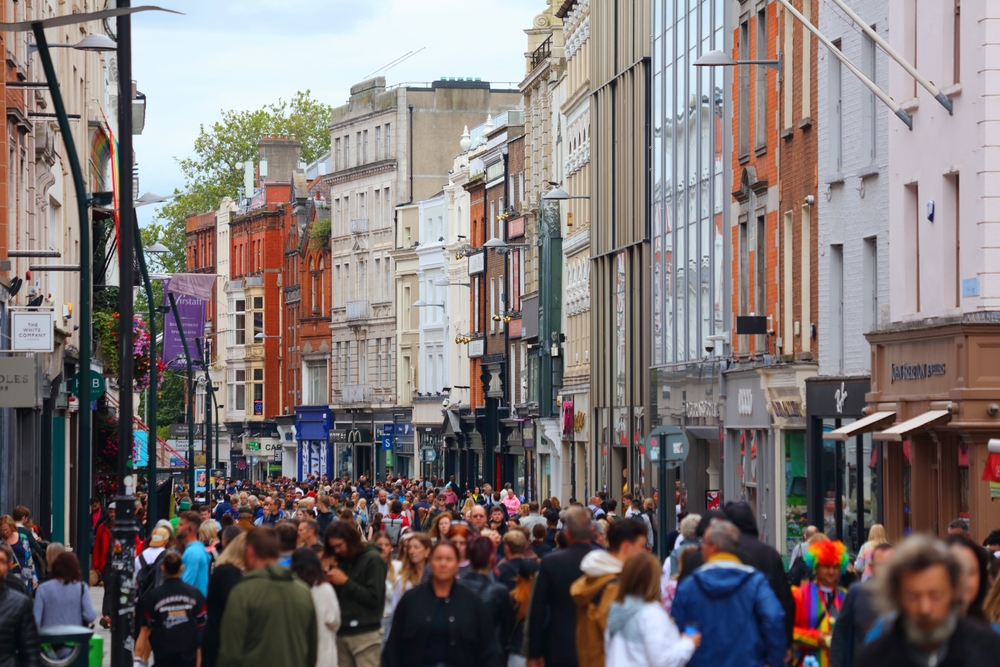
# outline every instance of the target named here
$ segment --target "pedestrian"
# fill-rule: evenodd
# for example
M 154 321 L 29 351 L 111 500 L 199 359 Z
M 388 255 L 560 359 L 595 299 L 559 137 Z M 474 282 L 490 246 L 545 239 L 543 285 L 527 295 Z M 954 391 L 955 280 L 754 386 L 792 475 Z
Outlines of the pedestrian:
M 236 525 L 244 532 L 248 531 L 254 527 L 253 511 L 249 506 L 239 507 L 238 514 L 238 518 Z
M 457 583 L 459 554 L 454 544 L 443 540 L 435 545 L 431 554 L 431 577 L 427 585 L 419 586 L 405 593 L 397 606 L 390 635 L 386 643 L 382 667 L 449 665 L 453 667 L 500 667 L 501 663 L 493 639 L 496 629 L 489 625 L 487 614 L 482 613 L 482 604 L 475 594 Z
M 207 607 L 205 599 L 196 587 L 182 581 L 183 559 L 177 552 L 168 552 L 161 563 L 165 579 L 161 585 L 148 593 L 141 599 L 137 612 L 140 631 L 136 646 L 136 653 L 145 654 L 147 645 L 151 649 L 155 664 L 176 667 L 194 667 L 200 660 L 200 636 L 207 619 Z
M 873 524 L 869 529 L 867 541 L 861 547 L 858 551 L 854 564 L 855 570 L 860 573 L 860 579 L 863 583 L 873 576 L 871 565 L 873 552 L 877 546 L 890 543 L 886 530 L 882 524 Z
M 602 667 L 605 663 L 605 635 L 609 609 L 618 596 L 619 586 L 619 576 L 626 561 L 635 554 L 646 553 L 647 531 L 644 523 L 634 520 L 616 522 L 610 525 L 607 532 L 608 550 L 596 549 L 586 554 L 579 565 L 583 575 L 572 584 L 570 593 L 576 605 L 576 627 L 575 644 L 580 667 Z M 661 581 L 658 574 L 656 580 Z
M 603 636 L 603 644 L 607 650 L 606 667 L 632 667 L 636 665 L 646 665 L 650 667 L 680 667 L 688 662 L 701 641 L 701 635 L 696 631 L 686 630 L 685 635 L 680 634 L 676 625 L 666 613 L 659 601 L 661 570 L 659 559 L 641 550 L 627 559 L 621 572 L 614 602 L 609 607 L 606 632 Z
M 178 539 L 183 551 L 184 572 L 182 576 L 183 581 L 194 586 L 202 593 L 203 597 L 207 596 L 211 559 L 205 547 L 198 538 L 198 533 L 201 523 L 201 517 L 197 512 L 187 511 L 180 514 L 177 529 Z
M 456 524 L 452 526 L 447 535 L 447 541 L 451 542 L 456 548 L 459 553 L 459 568 L 457 576 L 461 578 L 473 570 L 468 557 L 468 543 L 471 541 L 472 533 L 467 525 Z
M 514 618 L 514 626 L 507 643 L 505 650 L 508 656 L 507 667 L 525 667 L 524 644 L 525 626 L 534 579 L 539 569 L 539 560 L 526 557 L 527 547 L 527 538 L 519 531 L 512 531 L 503 537 L 505 561 L 497 566 L 495 573 L 497 581 L 506 587 L 509 592 L 513 604 Z
M 275 527 L 275 531 L 279 541 L 279 548 L 278 565 L 286 568 L 291 566 L 291 556 L 297 547 L 298 537 L 298 526 L 295 520 L 281 520 Z
M 786 659 L 786 643 L 782 609 L 765 576 L 739 560 L 741 532 L 732 522 L 715 519 L 703 534 L 701 548 L 705 563 L 681 580 L 672 609 L 672 616 L 680 628 L 696 628 L 702 635 L 702 641 L 689 662 L 692 667 L 756 667 L 785 665 Z
M 323 549 L 322 545 L 319 541 L 318 537 L 320 529 L 317 519 L 306 519 L 299 522 L 297 528 L 297 546 L 310 548 L 318 556 L 322 553 Z
M 818 528 L 812 525 L 808 525 L 802 535 L 803 539 L 794 548 L 789 559 L 788 568 L 789 575 L 791 573 L 796 564 L 803 555 L 808 547 L 810 538 L 818 533 Z M 790 580 L 791 586 L 800 582 Z
M 207 621 L 202 644 L 202 667 L 213 667 L 217 664 L 219 648 L 221 639 L 220 635 L 223 615 L 230 593 L 241 579 L 246 568 L 244 560 L 246 540 L 246 534 L 236 527 L 232 527 L 223 531 L 223 542 L 228 541 L 225 549 L 216 561 L 215 566 L 210 576 L 207 600 Z
M 198 535 L 199 540 L 205 547 L 210 559 L 210 572 L 220 550 L 220 544 L 218 524 L 214 520 L 210 519 L 206 522 L 203 521 L 199 528 Z
M 853 585 L 849 588 L 834 626 L 830 649 L 830 667 L 851 667 L 854 663 L 854 657 L 864 645 L 865 638 L 880 615 L 875 602 L 877 581 L 872 580 L 879 577 L 886 563 L 893 553 L 892 544 L 883 543 L 870 550 L 867 559 L 873 577 Z
M 382 519 L 379 530 L 387 536 L 393 548 L 397 547 L 401 537 L 412 528 L 407 516 L 403 512 L 403 504 L 398 500 L 393 500 L 390 504 L 388 514 Z
M 1000 635 L 981 622 L 962 617 L 961 612 L 966 587 L 963 581 L 963 564 L 942 542 L 920 535 L 906 539 L 896 550 L 877 579 L 880 606 L 887 611 L 890 621 L 885 629 L 859 652 L 854 663 L 855 667 L 925 667 L 930 664 L 951 667 L 994 666 L 1000 664 Z
M 309 587 L 315 611 L 318 635 L 316 667 L 338 667 L 336 638 L 341 622 L 340 606 L 332 586 L 327 582 L 320 562 L 315 552 L 307 547 L 300 547 L 293 553 L 291 569 L 299 579 Z
M 803 582 L 792 590 L 795 606 L 793 647 L 796 665 L 804 664 L 808 656 L 813 656 L 820 665 L 829 665 L 829 653 L 833 629 L 843 605 L 846 590 L 838 585 L 841 576 L 849 564 L 849 556 L 843 542 L 826 540 L 812 544 L 803 557 L 803 561 L 814 574 L 813 580 Z
M 1000 628 L 1000 582 L 1000 577 L 995 577 L 992 582 L 983 604 L 984 617 L 992 625 L 994 629 Z M 991 570 L 996 566 L 1000 570 L 1000 558 L 995 558 L 991 565 Z
M 382 637 L 383 644 L 388 635 L 391 624 L 391 617 L 393 606 L 392 592 L 402 564 L 399 560 L 393 560 L 393 547 L 388 536 L 382 532 L 376 533 L 372 541 L 378 549 L 381 558 L 386 566 L 386 579 L 384 609 L 381 623 L 383 632 Z
M 335 513 L 331 508 L 331 496 L 325 493 L 320 493 L 316 499 L 316 519 L 318 526 L 316 533 L 318 537 L 325 534 L 326 529 L 337 519 Z
M 273 665 L 308 666 L 316 664 L 318 632 L 316 615 L 309 590 L 298 581 L 290 570 L 278 565 L 279 542 L 274 530 L 269 527 L 256 527 L 246 534 L 244 557 L 245 572 L 240 582 L 233 587 L 225 604 L 220 634 L 221 641 L 217 664 L 221 667 L 237 667 Z
M 988 577 L 987 570 L 991 557 L 988 552 L 964 535 L 951 535 L 947 540 L 950 549 L 963 565 L 965 588 L 962 595 L 963 609 L 963 616 L 982 621 L 986 620 L 983 610 L 983 602 L 988 591 Z
M 38 667 L 40 663 L 40 645 L 37 625 L 32 609 L 32 600 L 28 595 L 6 585 L 11 567 L 15 561 L 13 551 L 6 542 L 0 540 L 0 667 Z
M 391 613 L 393 613 L 404 593 L 425 581 L 429 578 L 430 571 L 428 566 L 430 554 L 433 544 L 431 538 L 424 533 L 411 533 L 404 539 L 401 549 L 401 565 L 393 583 L 392 594 Z
M 38 585 L 38 580 L 33 556 L 28 539 L 19 533 L 14 519 L 9 515 L 2 515 L 0 519 L 0 542 L 7 545 L 12 551 L 14 558 L 10 565 L 8 576 L 14 576 L 20 578 L 25 585 L 28 594 L 32 595 Z
M 544 517 L 541 516 L 539 512 L 539 505 L 537 501 L 529 501 L 527 504 L 528 511 L 527 515 L 521 519 L 521 525 L 527 529 L 530 532 L 536 524 L 544 526 L 546 522 Z
M 501 501 L 505 508 L 506 507 L 508 516 L 517 516 L 518 510 L 520 506 L 520 501 L 511 489 L 504 489 L 505 496 Z
M 470 510 L 467 517 L 471 531 L 475 534 L 480 534 L 487 528 L 487 512 L 484 506 L 475 503 Z
M 12 511 L 12 516 L 18 533 L 27 540 L 33 559 L 35 565 L 39 575 L 45 575 L 47 565 L 45 557 L 45 550 L 35 532 L 30 512 L 27 507 L 18 505 Z M 36 577 L 41 580 L 42 576 Z
M 77 556 L 71 552 L 63 552 L 54 561 L 50 571 L 51 579 L 40 585 L 36 592 L 34 604 L 34 613 L 36 622 L 39 628 L 57 625 L 90 626 L 98 616 L 92 604 L 89 588 L 81 579 L 80 565 Z
M 493 635 L 490 639 L 495 645 L 493 651 L 500 656 L 501 664 L 507 664 L 507 641 L 513 629 L 515 612 L 513 603 L 508 590 L 505 586 L 493 580 L 493 567 L 495 563 L 496 548 L 489 538 L 481 536 L 473 536 L 467 548 L 471 571 L 458 580 L 459 584 L 474 593 L 480 602 L 480 612 L 486 616 L 488 624 L 493 630 Z
M 340 604 L 342 619 L 341 629 L 337 637 L 338 658 L 340 667 L 374 667 L 378 665 L 382 640 L 382 623 L 385 607 L 385 587 L 387 576 L 387 567 L 375 543 L 364 544 L 356 527 L 347 522 L 340 521 L 331 525 L 325 537 L 325 543 L 330 553 L 336 557 L 338 565 L 327 570 L 327 580 L 334 586 Z
M 553 667 L 557 665 L 576 666 L 578 662 L 576 647 L 576 604 L 570 593 L 571 586 L 582 574 L 580 563 L 590 551 L 593 531 L 591 514 L 584 508 L 572 507 L 567 512 L 565 523 L 567 548 L 551 554 L 542 559 L 540 569 L 535 578 L 526 625 L 528 633 L 527 646 L 527 664 L 531 667 Z
M 664 575 L 669 577 L 678 572 L 678 560 L 680 555 L 686 548 L 691 547 L 698 549 L 700 545 L 700 541 L 697 533 L 702 517 L 698 514 L 688 514 L 680 521 L 679 528 L 679 534 L 676 542 L 672 545 L 672 549 L 668 561 L 665 562 L 664 571 Z M 670 566 L 666 568 L 666 562 L 669 562 Z
M 602 504 L 603 502 L 599 496 L 592 496 L 589 501 L 588 508 L 591 512 L 593 517 L 595 520 L 606 516 L 606 512 L 603 508 Z

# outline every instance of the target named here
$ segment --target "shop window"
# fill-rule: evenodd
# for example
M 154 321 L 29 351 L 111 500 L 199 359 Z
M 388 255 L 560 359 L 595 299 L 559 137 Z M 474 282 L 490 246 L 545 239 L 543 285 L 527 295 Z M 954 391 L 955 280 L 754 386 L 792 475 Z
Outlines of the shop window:
M 758 488 L 757 481 L 759 457 L 766 437 L 765 432 L 758 430 L 740 430 L 739 435 L 739 464 L 736 474 L 740 484 L 741 496 L 750 506 L 755 517 L 758 515 Z
M 803 534 L 808 523 L 808 513 L 806 487 L 806 461 L 804 431 L 785 431 L 785 460 L 786 540 L 785 558 L 789 559 L 796 545 L 803 541 Z

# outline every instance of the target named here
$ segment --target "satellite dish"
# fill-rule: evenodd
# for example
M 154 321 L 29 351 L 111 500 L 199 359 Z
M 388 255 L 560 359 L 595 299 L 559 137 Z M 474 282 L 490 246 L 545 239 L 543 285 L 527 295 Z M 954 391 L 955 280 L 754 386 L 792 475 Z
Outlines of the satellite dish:
M 11 297 L 15 296 L 19 291 L 23 284 L 23 280 L 19 277 L 16 276 L 11 279 L 11 283 L 8 289 Z

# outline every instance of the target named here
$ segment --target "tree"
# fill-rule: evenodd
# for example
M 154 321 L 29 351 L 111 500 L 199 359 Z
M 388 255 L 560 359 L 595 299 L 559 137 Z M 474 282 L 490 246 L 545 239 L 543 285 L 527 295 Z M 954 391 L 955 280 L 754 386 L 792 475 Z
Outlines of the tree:
M 186 265 L 186 234 L 185 221 L 188 216 L 217 209 L 225 196 L 235 198 L 243 183 L 243 166 L 246 161 L 256 159 L 259 139 L 266 135 L 293 135 L 302 142 L 302 157 L 307 162 L 314 161 L 330 149 L 329 125 L 332 107 L 312 98 L 311 91 L 298 92 L 291 101 L 280 100 L 257 111 L 223 111 L 222 119 L 207 129 L 203 124 L 193 147 L 193 155 L 178 161 L 185 179 L 184 192 L 161 207 L 154 221 L 142 230 L 144 246 L 158 240 L 171 250 L 161 257 L 163 271 L 170 273 L 183 271 Z

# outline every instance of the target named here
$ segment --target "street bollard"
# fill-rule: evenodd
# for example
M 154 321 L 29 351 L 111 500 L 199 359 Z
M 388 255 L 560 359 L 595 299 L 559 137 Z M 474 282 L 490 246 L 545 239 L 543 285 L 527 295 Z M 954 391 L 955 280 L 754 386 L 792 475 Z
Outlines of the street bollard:
M 39 635 L 41 647 L 41 664 L 54 667 L 88 667 L 90 663 L 90 641 L 94 631 L 83 626 L 63 625 L 45 627 L 39 631 Z

